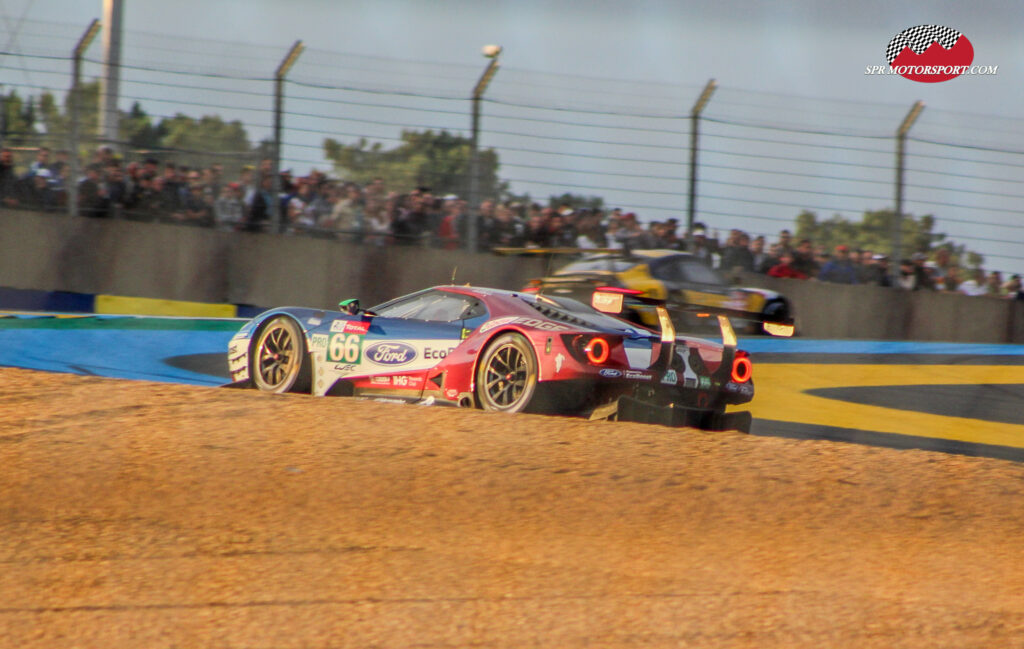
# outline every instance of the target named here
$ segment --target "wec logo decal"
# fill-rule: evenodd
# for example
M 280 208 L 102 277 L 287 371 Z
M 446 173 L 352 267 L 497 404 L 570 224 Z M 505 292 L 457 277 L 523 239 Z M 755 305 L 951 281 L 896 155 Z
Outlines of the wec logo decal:
M 365 351 L 366 358 L 372 362 L 383 365 L 403 365 L 411 362 L 416 359 L 417 353 L 415 349 L 409 345 L 402 343 L 381 342 L 369 346 Z

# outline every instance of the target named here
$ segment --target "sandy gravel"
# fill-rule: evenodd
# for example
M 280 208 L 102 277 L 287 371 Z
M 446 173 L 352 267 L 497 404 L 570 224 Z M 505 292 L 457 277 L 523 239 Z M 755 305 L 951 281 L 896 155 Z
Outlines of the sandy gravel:
M 213 647 L 226 648 L 417 647 L 1024 647 L 1024 466 L 1009 462 L 841 444 L 398 405 L 90 378 L 0 369 L 0 647 Z

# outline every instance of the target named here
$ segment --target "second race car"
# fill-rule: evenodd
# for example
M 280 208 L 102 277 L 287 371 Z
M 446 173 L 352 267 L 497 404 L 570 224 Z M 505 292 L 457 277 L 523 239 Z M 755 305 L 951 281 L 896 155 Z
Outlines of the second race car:
M 547 295 L 576 297 L 587 296 L 598 286 L 615 286 L 638 290 L 644 296 L 665 301 L 679 326 L 692 328 L 697 322 L 687 313 L 692 306 L 728 310 L 734 318 L 743 321 L 743 326 L 751 333 L 766 331 L 775 335 L 793 335 L 794 316 L 791 302 L 780 293 L 764 289 L 731 287 L 722 275 L 691 254 L 672 250 L 641 250 L 608 251 L 589 254 L 543 278 L 532 280 L 527 288 Z M 646 325 L 656 325 L 656 319 L 652 310 L 640 313 L 640 318 Z

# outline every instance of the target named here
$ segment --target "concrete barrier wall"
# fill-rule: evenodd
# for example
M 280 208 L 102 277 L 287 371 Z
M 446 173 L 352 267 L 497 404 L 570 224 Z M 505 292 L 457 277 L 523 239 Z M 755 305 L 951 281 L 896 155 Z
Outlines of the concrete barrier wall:
M 1024 303 L 992 297 L 972 297 L 928 291 L 907 291 L 869 286 L 845 286 L 814 281 L 773 278 L 757 274 L 742 273 L 738 279 L 742 285 L 779 291 L 791 300 L 797 315 L 799 335 L 815 338 L 843 338 L 994 343 L 1024 343 Z
M 183 226 L 66 217 L 61 215 L 0 210 L 0 287 L 131 296 L 206 302 L 266 305 L 295 305 L 330 308 L 342 297 L 359 297 L 367 306 L 432 285 L 451 283 L 454 271 L 456 282 L 515 289 L 527 279 L 545 274 L 544 260 L 533 258 L 514 258 L 403 246 L 377 247 L 317 238 L 226 232 Z
M 69 217 L 62 215 L 0 210 L 0 287 L 268 306 L 297 305 L 331 309 L 343 297 L 359 297 L 367 306 L 431 285 L 450 283 L 455 271 L 455 282 L 512 289 L 546 273 L 545 259 L 533 257 L 508 257 L 405 246 L 378 247 L 316 238 L 225 232 L 181 226 Z M 842 286 L 811 281 L 785 280 L 754 274 L 742 274 L 739 283 L 780 291 L 794 303 L 800 334 L 809 337 L 1007 343 L 1024 343 L 1024 304 L 995 298 L 978 298 L 921 291 L 911 292 L 867 286 Z

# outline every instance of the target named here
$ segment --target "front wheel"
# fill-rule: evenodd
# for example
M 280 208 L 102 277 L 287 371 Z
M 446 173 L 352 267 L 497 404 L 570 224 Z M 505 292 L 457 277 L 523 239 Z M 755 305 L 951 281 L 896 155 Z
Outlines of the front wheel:
M 262 391 L 280 393 L 309 391 L 311 374 L 310 362 L 307 356 L 303 334 L 299 326 L 292 318 L 285 316 L 274 317 L 261 329 L 250 355 L 250 375 L 256 387 Z
M 484 410 L 510 412 L 521 412 L 529 406 L 537 390 L 537 362 L 531 345 L 522 335 L 515 333 L 506 333 L 497 337 L 481 356 L 476 373 L 476 389 L 478 401 Z

